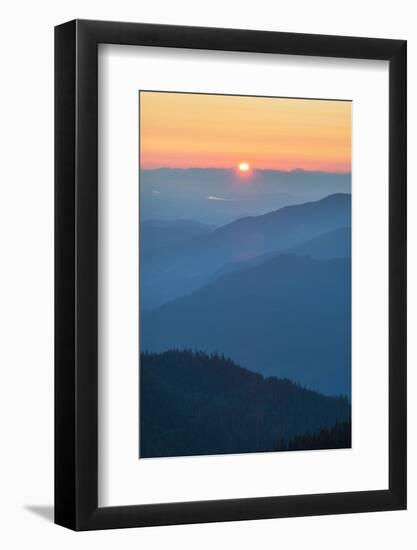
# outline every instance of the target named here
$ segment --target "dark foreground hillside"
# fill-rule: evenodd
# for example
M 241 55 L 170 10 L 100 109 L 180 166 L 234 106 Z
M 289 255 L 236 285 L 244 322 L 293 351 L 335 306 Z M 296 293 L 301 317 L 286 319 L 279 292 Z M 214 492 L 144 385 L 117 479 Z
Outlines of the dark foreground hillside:
M 304 435 L 295 437 L 293 440 L 279 442 L 275 450 L 282 451 L 309 450 L 319 450 L 333 448 L 331 449 L 350 448 L 351 446 L 351 424 L 350 420 L 345 422 L 338 422 L 333 426 L 329 428 L 323 428 L 319 431 L 315 433 L 308 432 Z
M 140 454 L 142 458 L 153 457 L 277 451 L 278 441 L 281 451 L 294 445 L 294 449 L 313 448 L 309 439 L 304 448 L 302 435 L 319 433 L 321 429 L 329 428 L 324 448 L 340 448 L 340 433 L 332 437 L 334 424 L 350 421 L 350 405 L 345 397 L 328 397 L 301 387 L 286 379 L 268 378 L 242 368 L 224 356 L 199 352 L 170 350 L 163 353 L 142 353 L 140 368 Z

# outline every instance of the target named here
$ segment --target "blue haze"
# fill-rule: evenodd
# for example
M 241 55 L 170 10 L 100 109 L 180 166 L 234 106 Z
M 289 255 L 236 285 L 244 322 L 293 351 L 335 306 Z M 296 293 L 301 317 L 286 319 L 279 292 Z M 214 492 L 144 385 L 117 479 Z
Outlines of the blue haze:
M 234 170 L 216 169 L 176 169 L 163 168 L 151 170 L 140 170 L 140 194 L 141 220 L 165 220 L 190 219 L 210 225 L 223 225 L 242 217 L 263 214 L 285 206 L 319 199 L 334 193 L 350 193 L 351 185 L 351 175 L 321 172 L 309 172 L 301 170 L 286 171 L 260 170 L 254 171 L 249 179 L 240 176 Z
M 351 215 L 350 175 L 299 172 L 258 171 L 251 182 L 237 181 L 234 172 L 222 170 L 161 170 L 141 171 L 140 201 L 141 215 L 140 253 L 141 351 L 162 352 L 174 349 L 191 349 L 224 354 L 242 367 L 266 376 L 285 378 L 326 395 L 351 395 Z

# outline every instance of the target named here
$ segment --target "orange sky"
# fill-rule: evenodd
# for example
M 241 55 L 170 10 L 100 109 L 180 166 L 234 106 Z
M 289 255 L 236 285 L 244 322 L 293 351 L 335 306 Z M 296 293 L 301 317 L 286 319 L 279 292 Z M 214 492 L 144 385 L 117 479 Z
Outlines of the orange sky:
M 174 93 L 140 92 L 140 151 L 142 168 L 175 167 L 211 167 L 234 168 L 241 162 L 248 162 L 253 169 L 276 169 L 287 170 L 296 169 L 351 172 L 351 102 L 341 101 L 310 100 Z

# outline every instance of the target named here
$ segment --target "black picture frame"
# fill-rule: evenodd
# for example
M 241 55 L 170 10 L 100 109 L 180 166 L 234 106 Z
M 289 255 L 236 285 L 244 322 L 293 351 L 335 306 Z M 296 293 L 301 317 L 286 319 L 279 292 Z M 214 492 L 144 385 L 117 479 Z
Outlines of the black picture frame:
M 55 523 L 76 530 L 86 530 L 285 517 L 395 510 L 406 509 L 406 41 L 214 28 L 206 28 L 97 21 L 74 20 L 55 27 Z M 98 45 L 104 43 L 311 56 L 381 60 L 389 61 L 389 489 L 383 490 L 174 503 L 110 507 L 98 507 L 98 313 Z

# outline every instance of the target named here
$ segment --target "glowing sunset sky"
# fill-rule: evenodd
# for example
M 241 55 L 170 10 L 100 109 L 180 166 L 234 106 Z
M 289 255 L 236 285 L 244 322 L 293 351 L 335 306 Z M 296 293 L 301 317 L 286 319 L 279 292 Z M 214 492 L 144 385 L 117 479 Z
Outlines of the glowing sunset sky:
M 241 163 L 248 163 L 252 169 L 292 170 L 298 168 L 308 170 L 321 170 L 329 172 L 351 172 L 351 102 L 343 101 L 308 100 L 177 93 L 140 92 L 140 151 L 142 168 L 153 168 L 166 167 L 177 168 L 200 167 L 235 168 Z

